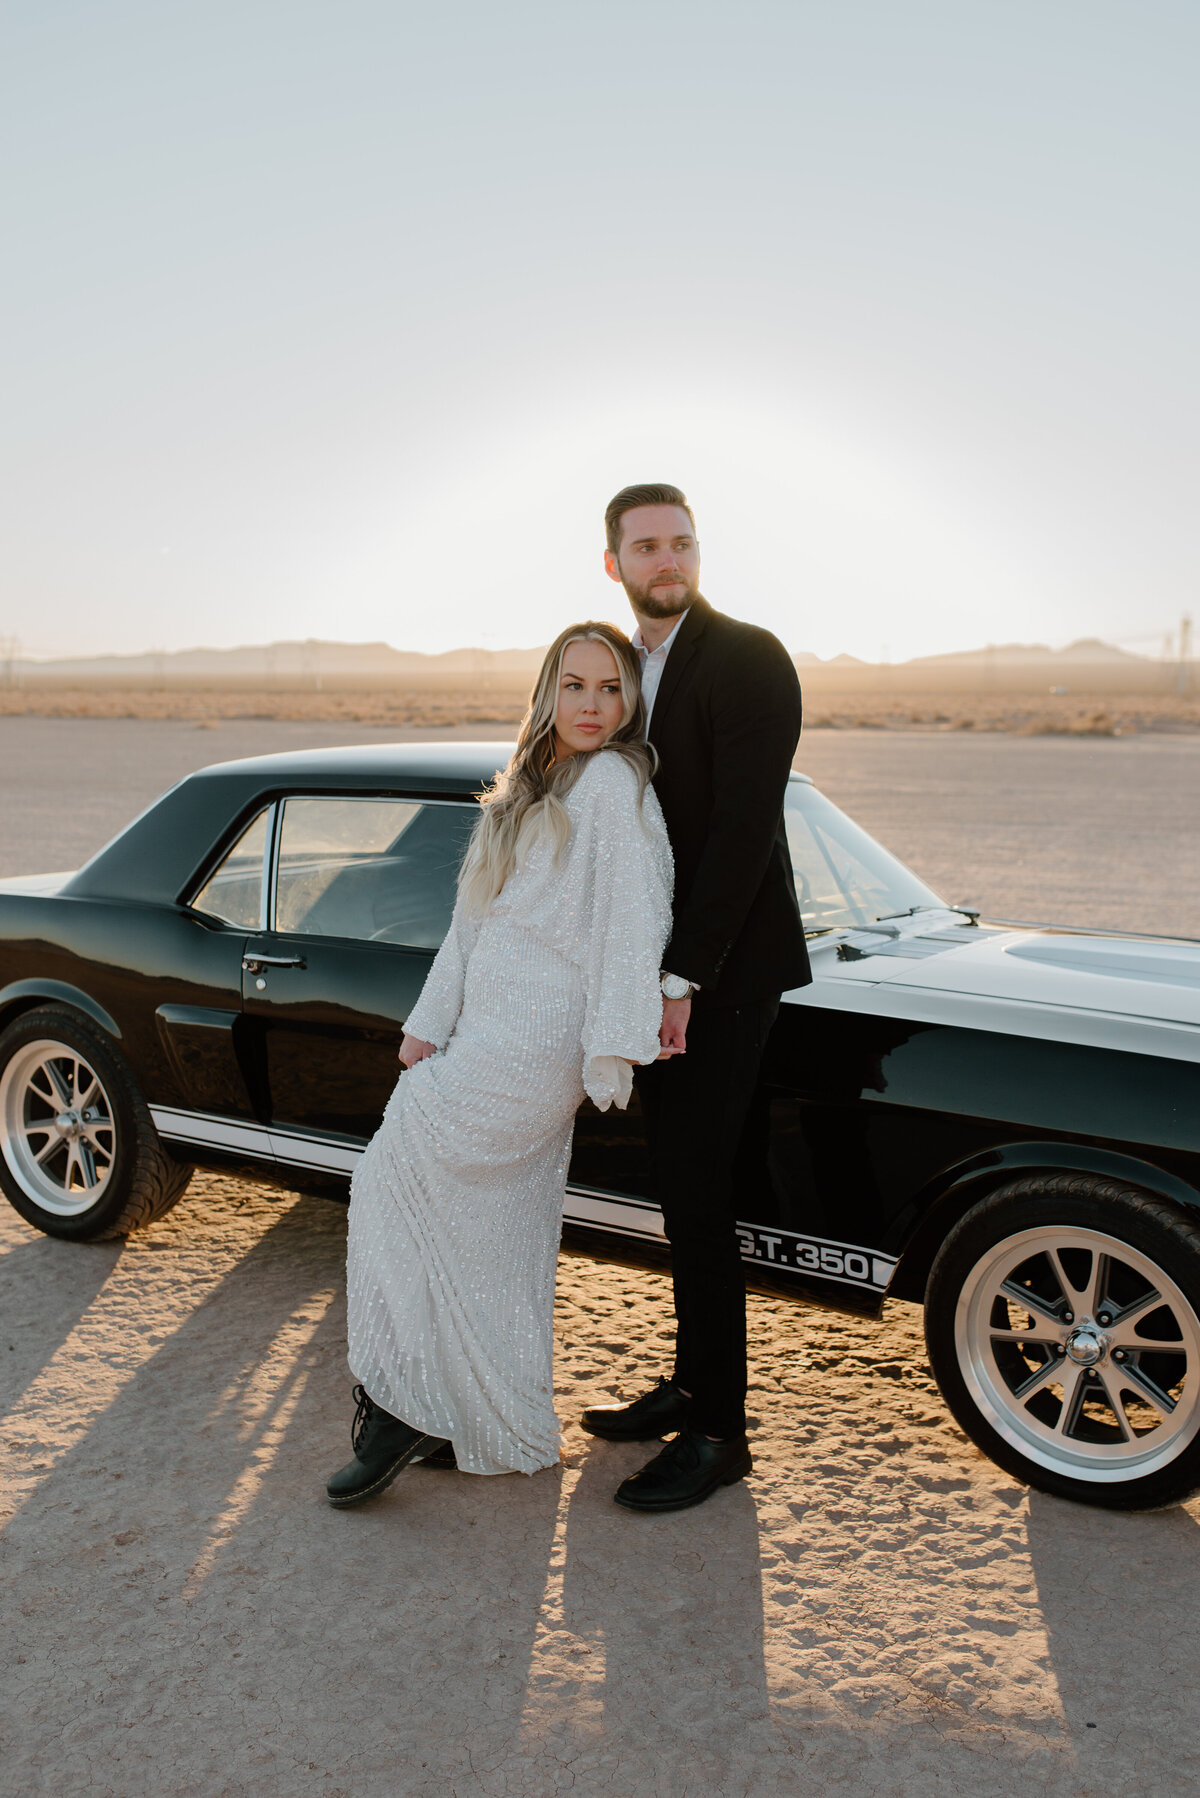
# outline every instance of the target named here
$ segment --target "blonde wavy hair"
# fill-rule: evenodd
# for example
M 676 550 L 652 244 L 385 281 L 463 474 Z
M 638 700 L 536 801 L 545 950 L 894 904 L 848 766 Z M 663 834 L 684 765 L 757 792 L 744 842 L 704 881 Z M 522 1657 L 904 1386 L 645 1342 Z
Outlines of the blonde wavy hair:
M 470 912 L 485 913 L 533 842 L 546 834 L 552 839 L 557 859 L 570 839 L 570 821 L 563 801 L 594 754 L 618 754 L 632 767 L 639 781 L 639 803 L 657 767 L 657 752 L 645 741 L 646 713 L 641 691 L 641 672 L 636 652 L 624 633 L 608 622 L 587 621 L 566 628 L 550 647 L 540 669 L 510 762 L 480 799 L 481 813 L 473 831 L 459 875 L 459 892 Z M 622 702 L 622 721 L 601 747 L 556 760 L 555 723 L 564 655 L 571 643 L 599 641 L 611 650 L 619 674 Z

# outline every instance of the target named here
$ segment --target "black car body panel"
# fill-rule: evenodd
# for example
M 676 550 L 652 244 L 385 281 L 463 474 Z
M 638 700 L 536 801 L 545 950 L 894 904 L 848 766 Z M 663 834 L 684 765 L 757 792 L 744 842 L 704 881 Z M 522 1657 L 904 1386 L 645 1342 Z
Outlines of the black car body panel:
M 876 1310 L 887 1292 L 918 1299 L 933 1252 L 954 1220 L 992 1186 L 1028 1169 L 1093 1172 L 1200 1208 L 1200 951 L 1187 944 L 1139 959 L 1115 937 L 1087 954 L 1045 933 L 984 931 L 949 908 L 801 780 L 793 794 L 798 891 L 813 932 L 814 987 L 785 997 L 742 1148 L 740 1226 L 748 1270 L 761 1284 L 858 1310 Z M 455 744 L 306 752 L 220 765 L 183 780 L 73 876 L 0 884 L 0 1024 L 43 1000 L 76 1007 L 113 1036 L 145 1095 L 160 1134 L 180 1159 L 249 1170 L 290 1187 L 341 1194 L 397 1077 L 396 1049 L 450 910 L 454 872 L 479 795 L 510 746 Z M 567 1207 L 568 1229 L 599 1252 L 661 1260 L 663 1242 L 636 1102 L 625 1112 L 580 1111 Z M 314 818 L 360 829 L 358 847 L 321 837 Z M 220 879 L 232 919 L 192 903 Z M 258 830 L 264 842 L 260 906 L 253 853 L 236 849 Z M 879 918 L 890 896 L 908 902 L 898 923 Z

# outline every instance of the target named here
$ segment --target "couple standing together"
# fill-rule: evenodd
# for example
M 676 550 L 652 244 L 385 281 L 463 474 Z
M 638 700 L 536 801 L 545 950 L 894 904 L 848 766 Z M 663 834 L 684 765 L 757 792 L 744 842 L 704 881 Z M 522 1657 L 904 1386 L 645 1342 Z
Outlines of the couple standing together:
M 673 1373 L 630 1404 L 586 1410 L 584 1428 L 615 1441 L 670 1440 L 614 1496 L 632 1510 L 668 1511 L 699 1503 L 752 1468 L 746 1426 L 745 1282 L 735 1224 L 734 1160 L 781 995 L 810 977 L 781 813 L 802 718 L 795 666 L 771 634 L 713 611 L 698 591 L 699 547 L 685 495 L 670 485 L 626 487 L 607 507 L 605 570 L 624 586 L 638 623 L 632 641 L 608 623 L 567 628 L 547 652 L 511 761 L 486 796 L 463 865 L 452 923 L 405 1028 L 402 1076 L 353 1181 L 348 1250 L 349 1359 L 358 1383 L 352 1459 L 326 1486 L 337 1507 L 372 1498 L 414 1460 L 481 1474 L 539 1471 L 560 1457 L 552 1368 L 555 1270 L 574 1117 L 582 1098 L 624 1108 L 636 1081 L 671 1255 L 677 1331 Z

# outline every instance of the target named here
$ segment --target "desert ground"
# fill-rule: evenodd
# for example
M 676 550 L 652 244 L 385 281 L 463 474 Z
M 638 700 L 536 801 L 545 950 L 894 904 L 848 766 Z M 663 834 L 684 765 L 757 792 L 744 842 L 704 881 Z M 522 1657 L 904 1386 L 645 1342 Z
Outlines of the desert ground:
M 950 1421 L 926 1371 L 917 1307 L 890 1301 L 879 1323 L 751 1296 L 755 1473 L 694 1512 L 643 1519 L 612 1506 L 611 1490 L 649 1451 L 593 1441 L 574 1422 L 583 1404 L 635 1391 L 668 1365 L 669 1295 L 664 1279 L 564 1253 L 559 1280 L 557 1392 L 566 1450 L 557 1471 L 488 1481 L 415 1467 L 374 1505 L 336 1514 L 323 1502 L 322 1479 L 348 1455 L 349 1385 L 344 1363 L 343 1209 L 213 1175 L 198 1175 L 177 1210 L 129 1241 L 76 1248 L 43 1238 L 0 1209 L 0 1634 L 7 1696 L 0 1731 L 0 1792 L 71 1798 L 804 1798 L 1010 1798 L 1016 1788 L 1069 1798 L 1173 1798 L 1199 1790 L 1200 1502 L 1156 1515 L 1114 1516 L 1031 1494 L 984 1461 Z M 1006 915 L 1200 934 L 1200 738 L 1165 734 L 1120 738 L 839 730 L 808 735 L 799 761 L 827 792 L 949 896 Z M 398 735 L 360 723 L 152 721 L 0 718 L 0 873 L 73 867 L 166 784 L 200 763 L 287 746 Z
M 864 685 L 802 667 L 807 727 L 814 729 L 958 732 L 974 730 L 1031 736 L 1113 737 L 1200 732 L 1200 704 L 1195 673 L 1189 673 L 1182 692 L 1162 678 L 1167 671 L 1150 664 L 1138 679 L 1089 675 L 1078 688 L 1047 688 L 1044 680 L 1011 678 L 992 684 L 946 677 L 937 685 L 916 685 L 904 669 L 875 668 Z M 527 674 L 464 685 L 445 680 L 424 680 L 406 688 L 382 681 L 371 685 L 342 683 L 302 688 L 241 683 L 136 685 L 95 682 L 82 687 L 44 678 L 22 686 L 0 686 L 0 717 L 96 718 L 205 723 L 264 720 L 336 726 L 355 722 L 397 731 L 483 724 L 517 725 L 525 709 L 531 677 Z

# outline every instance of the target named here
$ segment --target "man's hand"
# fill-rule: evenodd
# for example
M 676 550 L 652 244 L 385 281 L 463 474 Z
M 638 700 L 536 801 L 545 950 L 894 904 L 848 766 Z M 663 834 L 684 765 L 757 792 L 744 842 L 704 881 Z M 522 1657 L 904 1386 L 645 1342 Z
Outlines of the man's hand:
M 663 999 L 663 1011 L 659 1037 L 660 1047 L 659 1059 L 685 1052 L 687 1027 L 690 1017 L 692 1001 L 690 995 L 682 1000 Z
M 410 1068 L 420 1061 L 429 1057 L 437 1051 L 434 1045 L 406 1033 L 403 1037 L 399 1052 L 399 1059 L 405 1068 Z

